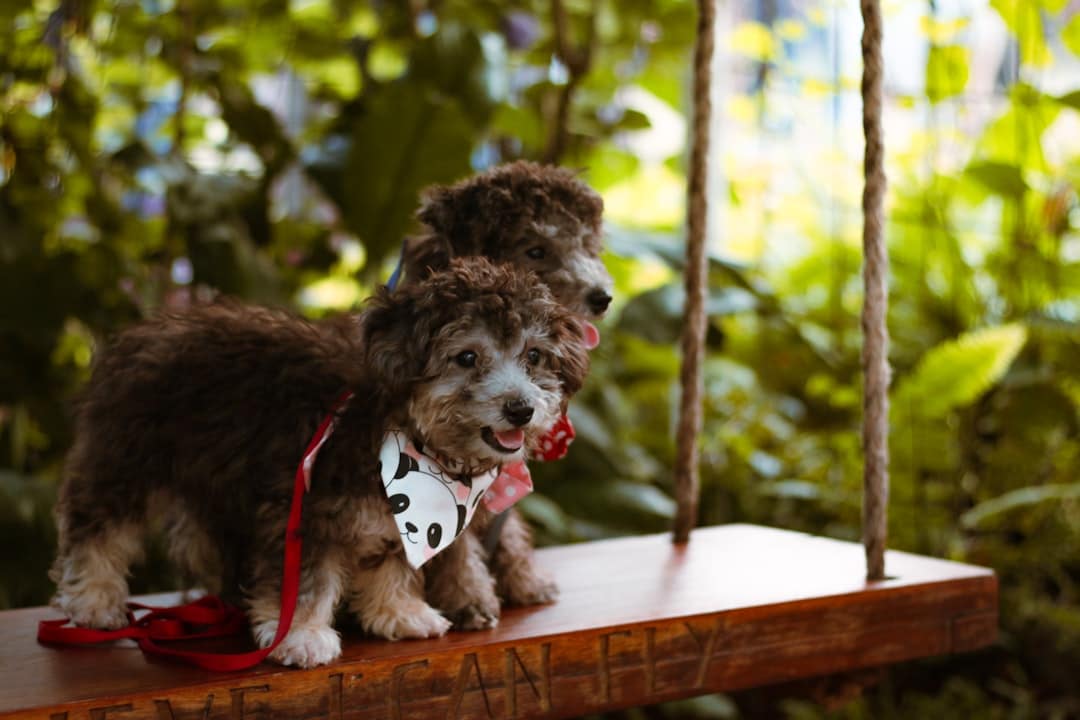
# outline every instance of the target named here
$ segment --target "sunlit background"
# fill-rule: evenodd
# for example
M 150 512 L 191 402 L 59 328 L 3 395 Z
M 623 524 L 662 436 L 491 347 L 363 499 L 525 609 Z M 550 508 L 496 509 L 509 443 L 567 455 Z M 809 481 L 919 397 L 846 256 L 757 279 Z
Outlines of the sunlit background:
M 0 607 L 47 603 L 55 536 L 50 511 L 71 429 L 67 412 L 99 343 L 112 332 L 161 307 L 182 307 L 222 292 L 318 315 L 356 307 L 392 270 L 422 189 L 520 156 L 575 167 L 605 198 L 609 266 L 617 293 L 586 388 L 571 408 L 579 436 L 566 460 L 534 469 L 539 490 L 520 504 L 545 544 L 668 529 L 673 513 L 670 479 L 677 383 L 689 80 L 696 7 L 688 0 L 227 0 L 8 0 L 0 4 L 0 547 Z M 886 111 L 893 382 L 891 546 L 991 566 L 1001 576 L 1002 639 L 991 651 L 893 668 L 881 684 L 828 710 L 807 700 L 759 693 L 717 696 L 645 711 L 632 717 L 1069 718 L 1080 714 L 1080 362 L 1080 3 L 1075 0 L 885 0 Z M 719 0 L 710 225 L 710 312 L 701 523 L 758 522 L 849 539 L 858 538 L 861 468 L 859 451 L 862 149 L 858 5 L 854 0 Z M 135 590 L 164 589 L 177 583 L 159 550 L 134 577 Z

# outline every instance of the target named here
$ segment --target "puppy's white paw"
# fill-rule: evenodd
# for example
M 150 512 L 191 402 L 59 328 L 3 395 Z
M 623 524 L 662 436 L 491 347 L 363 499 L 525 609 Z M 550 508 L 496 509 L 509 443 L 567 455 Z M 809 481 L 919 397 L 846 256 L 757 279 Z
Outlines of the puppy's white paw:
M 270 655 L 270 659 L 283 665 L 304 668 L 310 668 L 330 663 L 341 655 L 341 643 L 339 634 L 329 626 L 293 627 L 282 641 Z M 261 648 L 268 647 L 272 642 L 277 630 L 277 621 L 267 621 L 256 626 L 253 631 L 256 643 Z
M 97 590 L 91 588 L 82 593 L 74 594 L 58 592 L 52 601 L 52 606 L 58 609 L 77 626 L 105 630 L 115 630 L 129 625 L 125 597 L 107 589 Z
M 407 639 L 416 639 L 442 636 L 451 628 L 451 622 L 422 600 L 411 599 L 399 606 L 370 613 L 361 619 L 361 623 L 366 631 L 390 640 Z

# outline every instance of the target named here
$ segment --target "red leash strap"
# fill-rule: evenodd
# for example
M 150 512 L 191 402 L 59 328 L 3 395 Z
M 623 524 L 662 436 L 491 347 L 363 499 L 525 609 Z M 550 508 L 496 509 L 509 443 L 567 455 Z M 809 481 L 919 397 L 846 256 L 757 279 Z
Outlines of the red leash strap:
M 325 417 L 309 443 L 297 468 L 286 533 L 278 626 L 272 643 L 263 649 L 242 653 L 210 653 L 181 650 L 163 645 L 159 641 L 196 639 L 238 635 L 247 630 L 248 622 L 243 612 L 214 596 L 208 596 L 184 605 L 163 608 L 128 602 L 129 626 L 115 630 L 100 630 L 69 626 L 69 619 L 40 621 L 37 638 L 42 643 L 77 645 L 95 644 L 123 639 L 134 639 L 145 654 L 169 658 L 212 671 L 232 671 L 250 668 L 267 658 L 288 633 L 293 619 L 299 590 L 302 545 L 301 516 L 303 496 L 310 487 L 310 475 L 317 453 L 333 431 L 338 413 L 351 398 L 351 393 L 345 393 L 339 397 L 330 413 Z M 146 611 L 145 615 L 136 618 L 136 612 Z

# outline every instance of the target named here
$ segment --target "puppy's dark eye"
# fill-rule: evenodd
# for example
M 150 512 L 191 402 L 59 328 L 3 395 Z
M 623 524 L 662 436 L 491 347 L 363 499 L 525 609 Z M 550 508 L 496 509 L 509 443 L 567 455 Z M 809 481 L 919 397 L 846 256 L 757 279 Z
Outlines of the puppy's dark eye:
M 527 360 L 529 364 L 534 366 L 538 364 L 542 358 L 541 351 L 535 348 L 533 348 L 527 351 Z
M 530 248 L 525 254 L 530 258 L 534 260 L 541 260 L 546 256 L 546 252 L 544 248 L 540 246 Z
M 475 367 L 477 359 L 477 354 L 470 350 L 459 353 L 454 359 L 459 366 L 466 368 L 470 368 Z

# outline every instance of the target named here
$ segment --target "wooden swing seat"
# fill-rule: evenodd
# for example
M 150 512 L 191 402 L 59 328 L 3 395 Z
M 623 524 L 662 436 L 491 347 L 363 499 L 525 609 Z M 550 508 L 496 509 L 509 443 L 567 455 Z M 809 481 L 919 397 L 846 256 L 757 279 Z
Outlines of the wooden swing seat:
M 343 656 L 334 665 L 303 671 L 265 663 L 247 672 L 216 674 L 146 657 L 132 645 L 50 648 L 35 642 L 37 622 L 57 615 L 47 607 L 0 612 L 0 718 L 162 720 L 189 718 L 466 718 L 565 717 L 884 665 L 921 657 L 973 650 L 993 642 L 997 634 L 997 579 L 988 569 L 893 551 L 887 553 L 891 579 L 867 583 L 861 545 L 757 526 L 730 525 L 696 529 L 688 545 L 673 545 L 669 534 L 617 539 L 539 550 L 539 561 L 557 577 L 562 597 L 551 606 L 506 610 L 496 630 L 453 633 L 435 640 L 390 642 L 361 638 L 346 629 Z

